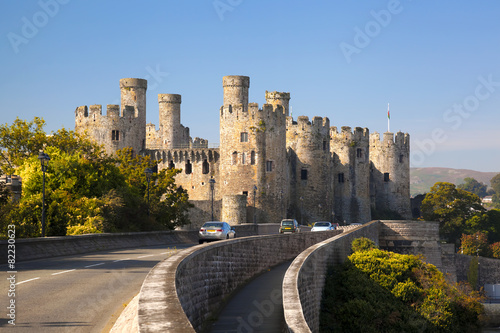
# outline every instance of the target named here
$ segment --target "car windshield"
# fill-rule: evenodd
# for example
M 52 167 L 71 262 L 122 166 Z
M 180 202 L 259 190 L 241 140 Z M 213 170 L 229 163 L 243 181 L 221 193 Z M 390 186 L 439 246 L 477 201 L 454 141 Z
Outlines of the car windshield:
M 293 225 L 293 221 L 282 221 L 282 225 L 285 226 L 291 226 Z
M 208 222 L 203 225 L 203 228 L 208 228 L 212 227 L 217 228 L 222 228 L 222 223 L 214 222 Z
M 318 227 L 326 227 L 330 226 L 330 223 L 328 222 L 318 222 L 313 226 Z

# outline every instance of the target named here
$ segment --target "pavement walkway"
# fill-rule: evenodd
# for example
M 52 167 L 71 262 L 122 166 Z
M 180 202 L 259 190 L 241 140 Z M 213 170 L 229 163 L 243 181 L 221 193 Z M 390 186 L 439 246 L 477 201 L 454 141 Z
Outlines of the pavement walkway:
M 252 333 L 256 332 L 263 333 L 267 332 L 272 333 L 276 333 L 283 332 L 285 327 L 282 299 L 282 282 L 286 271 L 291 263 L 290 261 L 273 268 L 254 279 L 231 298 L 214 323 L 209 331 L 212 333 Z

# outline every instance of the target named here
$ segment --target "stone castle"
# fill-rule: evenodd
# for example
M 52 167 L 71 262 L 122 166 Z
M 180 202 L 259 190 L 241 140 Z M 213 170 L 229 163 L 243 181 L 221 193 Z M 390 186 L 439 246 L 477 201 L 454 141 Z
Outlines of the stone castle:
M 397 133 L 369 134 L 368 128 L 330 127 L 329 118 L 300 116 L 295 120 L 289 115 L 290 93 L 265 91 L 266 104 L 248 103 L 250 80 L 247 76 L 224 76 L 223 81 L 223 104 L 220 109 L 220 144 L 218 148 L 209 148 L 208 141 L 200 138 L 192 139 L 188 128 L 181 124 L 181 94 L 158 94 L 160 129 L 153 124 L 146 124 L 146 98 L 147 80 L 128 78 L 120 79 L 121 105 L 107 105 L 107 114 L 103 115 L 101 105 L 81 106 L 75 110 L 75 131 L 85 132 L 99 143 L 111 154 L 124 147 L 132 147 L 135 153 L 148 155 L 157 162 L 159 169 L 175 167 L 183 171 L 176 176 L 176 183 L 189 191 L 190 201 L 196 206 L 189 213 L 194 228 L 211 219 L 212 209 L 215 219 L 235 224 L 246 223 L 277 223 L 284 218 L 296 218 L 302 225 L 321 220 L 341 223 L 367 222 L 371 220 L 373 211 L 398 213 L 403 218 L 411 218 L 409 186 L 409 134 Z

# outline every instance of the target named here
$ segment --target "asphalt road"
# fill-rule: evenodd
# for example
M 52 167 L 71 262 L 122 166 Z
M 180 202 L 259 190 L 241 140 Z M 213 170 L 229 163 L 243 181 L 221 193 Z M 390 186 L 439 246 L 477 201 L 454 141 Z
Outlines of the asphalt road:
M 60 257 L 16 263 L 16 273 L 9 273 L 10 269 L 5 265 L 0 265 L 1 278 L 0 285 L 0 332 L 108 332 L 128 302 L 138 293 L 147 274 L 158 262 L 170 256 L 178 250 L 193 246 L 184 244 L 170 245 L 157 246 L 134 249 L 123 249 L 80 255 Z M 9 324 L 11 309 L 7 309 L 15 300 L 15 326 Z M 15 284 L 11 283 L 13 275 L 15 279 Z

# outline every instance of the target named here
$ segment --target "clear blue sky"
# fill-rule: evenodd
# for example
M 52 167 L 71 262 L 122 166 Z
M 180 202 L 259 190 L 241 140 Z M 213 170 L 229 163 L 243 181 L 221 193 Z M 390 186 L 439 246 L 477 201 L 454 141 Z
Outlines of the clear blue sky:
M 26 0 L 1 2 L 0 26 L 2 63 L 0 73 L 1 122 L 10 124 L 17 117 L 28 120 L 38 115 L 47 121 L 47 131 L 74 127 L 74 109 L 81 105 L 119 103 L 119 79 L 129 77 L 148 78 L 147 120 L 159 126 L 157 93 L 176 93 L 182 95 L 182 123 L 190 128 L 192 137 L 202 137 L 216 144 L 219 140 L 219 108 L 222 103 L 222 76 L 227 75 L 250 75 L 250 101 L 264 104 L 265 90 L 290 92 L 294 118 L 300 115 L 329 117 L 332 126 L 368 127 L 371 132 L 387 132 L 387 102 L 391 111 L 390 130 L 407 132 L 411 135 L 412 167 L 448 167 L 500 172 L 500 18 L 500 2 L 495 0 L 471 1 L 338 1 L 273 1 L 241 0 L 163 1 Z

